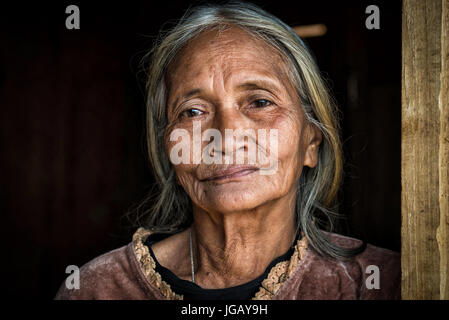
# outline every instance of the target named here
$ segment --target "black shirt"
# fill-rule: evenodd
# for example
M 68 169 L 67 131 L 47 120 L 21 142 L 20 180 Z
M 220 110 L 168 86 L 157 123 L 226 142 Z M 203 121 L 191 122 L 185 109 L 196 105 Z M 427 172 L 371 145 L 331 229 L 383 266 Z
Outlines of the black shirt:
M 171 288 L 176 294 L 180 294 L 184 296 L 184 300 L 249 300 L 254 297 L 254 296 L 259 289 L 263 280 L 267 277 L 271 269 L 279 262 L 289 260 L 294 252 L 294 244 L 296 244 L 296 240 L 286 253 L 273 260 L 268 266 L 263 274 L 259 276 L 255 279 L 246 283 L 237 286 L 221 289 L 205 289 L 190 281 L 184 280 L 176 276 L 173 272 L 159 264 L 152 250 L 151 246 L 155 243 L 171 235 L 169 234 L 151 234 L 144 243 L 149 249 L 149 251 L 156 264 L 155 271 L 159 273 L 164 281 L 169 284 Z

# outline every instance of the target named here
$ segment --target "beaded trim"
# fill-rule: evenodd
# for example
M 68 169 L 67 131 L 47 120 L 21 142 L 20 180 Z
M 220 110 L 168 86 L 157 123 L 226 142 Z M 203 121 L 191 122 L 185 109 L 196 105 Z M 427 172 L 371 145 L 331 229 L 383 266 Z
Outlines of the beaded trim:
M 149 249 L 144 243 L 148 236 L 154 232 L 143 228 L 139 228 L 133 236 L 133 244 L 135 253 L 138 260 L 146 277 L 153 286 L 157 288 L 164 297 L 169 300 L 183 300 L 183 296 L 175 293 L 171 290 L 170 286 L 166 282 L 162 280 L 160 274 L 155 271 L 156 264 L 154 260 L 149 252 Z
M 291 275 L 305 255 L 308 245 L 307 239 L 303 235 L 302 239 L 298 240 L 291 258 L 289 261 L 283 261 L 276 264 L 270 271 L 266 279 L 263 281 L 259 290 L 251 300 L 271 300 L 278 291 L 282 285 Z M 183 300 L 183 296 L 175 293 L 171 290 L 170 285 L 163 281 L 159 273 L 155 271 L 156 264 L 149 251 L 148 247 L 144 243 L 148 236 L 154 232 L 143 228 L 139 228 L 133 236 L 133 244 L 135 253 L 138 260 L 146 277 L 153 286 L 157 288 L 164 297 L 169 300 Z
M 252 300 L 270 300 L 273 298 L 280 288 L 296 269 L 300 262 L 304 257 L 306 253 L 308 245 L 307 238 L 303 235 L 301 239 L 297 241 L 293 254 L 290 260 L 277 263 L 270 271 L 266 279 L 262 281 L 261 286 L 256 294 Z

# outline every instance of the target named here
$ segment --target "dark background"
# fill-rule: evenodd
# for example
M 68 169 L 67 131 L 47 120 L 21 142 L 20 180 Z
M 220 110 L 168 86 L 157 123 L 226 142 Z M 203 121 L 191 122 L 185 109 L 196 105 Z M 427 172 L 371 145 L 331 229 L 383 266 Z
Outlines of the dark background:
M 0 202 L 2 242 L 5 249 L 2 253 L 2 291 L 11 297 L 52 299 L 66 276 L 65 267 L 71 264 L 80 266 L 96 256 L 130 242 L 134 229 L 123 215 L 141 200 L 154 182 L 146 161 L 144 137 L 144 94 L 137 76 L 139 60 L 148 49 L 163 23 L 180 17 L 189 4 L 185 2 L 147 1 L 103 1 L 98 2 L 76 1 L 53 4 L 20 2 L 0 7 Z M 323 37 L 304 39 L 315 55 L 325 78 L 329 80 L 342 114 L 342 130 L 346 162 L 345 180 L 340 199 L 340 211 L 349 217 L 343 222 L 341 232 L 358 238 L 365 237 L 371 244 L 400 251 L 400 177 L 401 1 L 299 1 L 253 1 L 292 26 L 325 22 L 329 32 Z M 80 7 L 81 30 L 65 29 L 65 9 L 71 3 Z M 365 26 L 365 7 L 374 3 L 380 7 L 380 30 L 367 30 Z

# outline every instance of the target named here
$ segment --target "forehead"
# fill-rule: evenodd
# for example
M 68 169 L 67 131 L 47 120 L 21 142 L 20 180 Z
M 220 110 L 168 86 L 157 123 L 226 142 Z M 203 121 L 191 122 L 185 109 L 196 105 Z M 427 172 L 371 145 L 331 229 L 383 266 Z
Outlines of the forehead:
M 167 76 L 169 85 L 175 85 L 180 83 L 185 85 L 189 82 L 202 76 L 209 76 L 213 73 L 219 72 L 224 78 L 231 78 L 238 75 L 243 76 L 251 74 L 259 74 L 265 76 L 269 76 L 283 81 L 286 75 L 285 70 L 285 63 L 283 57 L 276 49 L 266 42 L 237 27 L 230 27 L 224 30 L 211 30 L 205 31 L 187 44 L 180 52 L 169 68 Z

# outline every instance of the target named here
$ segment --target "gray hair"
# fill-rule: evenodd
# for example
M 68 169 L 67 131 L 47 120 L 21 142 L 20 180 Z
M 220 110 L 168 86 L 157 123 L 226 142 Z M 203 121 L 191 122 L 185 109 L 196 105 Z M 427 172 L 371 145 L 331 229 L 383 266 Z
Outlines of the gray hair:
M 355 255 L 364 250 L 364 245 L 358 248 L 342 248 L 329 241 L 319 228 L 327 223 L 332 232 L 338 214 L 332 210 L 342 178 L 342 165 L 343 161 L 336 108 L 316 65 L 305 44 L 288 25 L 255 5 L 241 2 L 232 2 L 225 4 L 204 5 L 188 10 L 176 25 L 169 30 L 161 33 L 153 48 L 142 61 L 150 63 L 145 68 L 147 80 L 146 84 L 147 96 L 147 143 L 149 159 L 153 169 L 157 183 L 157 189 L 141 203 L 137 209 L 138 215 L 145 218 L 144 226 L 159 232 L 177 232 L 189 226 L 192 222 L 192 204 L 185 191 L 176 182 L 175 173 L 166 153 L 164 142 L 164 134 L 167 123 L 167 98 L 166 73 L 171 63 L 183 47 L 190 41 L 206 30 L 236 26 L 271 45 L 284 57 L 287 64 L 290 81 L 295 87 L 307 120 L 321 131 L 323 140 L 319 148 L 318 163 L 314 168 L 304 167 L 299 182 L 296 203 L 296 214 L 297 232 L 301 231 L 315 250 L 319 253 L 332 258 L 344 259 Z

